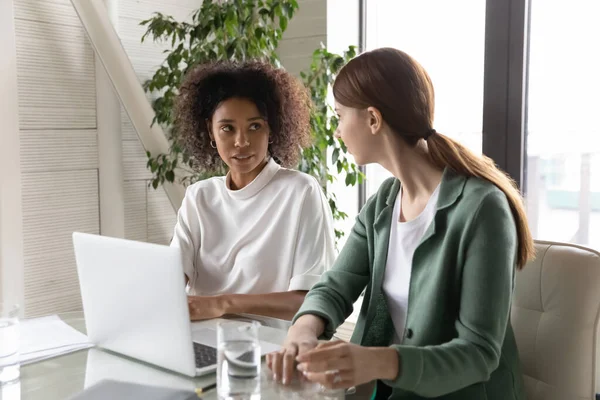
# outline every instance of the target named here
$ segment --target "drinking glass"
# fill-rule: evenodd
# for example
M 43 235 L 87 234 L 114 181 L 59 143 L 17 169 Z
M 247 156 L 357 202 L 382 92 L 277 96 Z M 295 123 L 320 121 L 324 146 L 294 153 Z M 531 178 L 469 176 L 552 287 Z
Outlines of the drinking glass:
M 261 360 L 261 353 L 258 334 L 260 325 L 256 320 L 250 323 L 235 321 L 218 322 L 217 329 L 217 388 L 219 399 L 226 400 L 260 400 Z

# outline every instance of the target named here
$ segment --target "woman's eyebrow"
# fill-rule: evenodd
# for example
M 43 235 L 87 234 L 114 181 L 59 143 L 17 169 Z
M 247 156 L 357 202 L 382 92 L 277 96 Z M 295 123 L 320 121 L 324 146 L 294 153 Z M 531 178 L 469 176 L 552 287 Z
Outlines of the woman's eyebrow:
M 216 121 L 219 123 L 232 123 L 236 121 L 232 119 L 231 119 L 223 119 Z M 252 117 L 247 119 L 247 121 L 264 120 L 264 118 L 260 116 L 255 116 L 257 117 Z

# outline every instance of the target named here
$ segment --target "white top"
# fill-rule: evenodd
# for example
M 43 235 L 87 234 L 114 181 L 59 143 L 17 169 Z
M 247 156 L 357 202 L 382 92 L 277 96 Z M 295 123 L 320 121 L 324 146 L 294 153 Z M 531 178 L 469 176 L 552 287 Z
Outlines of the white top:
M 408 304 L 413 255 L 427 229 L 433 220 L 436 210 L 436 206 L 439 194 L 439 185 L 432 194 L 425 208 L 415 219 L 405 222 L 399 222 L 401 207 L 402 189 L 398 194 L 395 203 L 391 226 L 386 267 L 383 284 L 383 290 L 387 298 L 388 306 L 396 332 L 394 343 L 401 344 L 405 327 Z
M 297 290 L 308 290 L 319 280 L 320 276 L 333 262 L 335 255 L 333 222 L 331 212 L 320 186 L 314 177 L 301 172 L 282 168 L 272 158 L 257 177 L 247 186 L 239 190 L 229 190 L 228 177 L 216 177 L 201 181 L 189 186 L 179 212 L 171 246 L 181 248 L 184 271 L 189 279 L 188 291 L 190 295 L 243 294 L 256 294 Z

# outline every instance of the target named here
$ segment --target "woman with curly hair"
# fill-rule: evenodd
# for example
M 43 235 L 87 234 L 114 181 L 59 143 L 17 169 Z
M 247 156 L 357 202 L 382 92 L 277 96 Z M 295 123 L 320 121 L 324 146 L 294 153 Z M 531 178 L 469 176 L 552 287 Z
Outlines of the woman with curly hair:
M 315 177 L 290 169 L 298 164 L 301 149 L 310 143 L 309 115 L 310 103 L 304 87 L 289 73 L 263 62 L 252 61 L 241 63 L 222 62 L 196 67 L 187 74 L 181 87 L 175 110 L 175 127 L 197 167 L 207 171 L 219 171 L 225 166 L 228 170 L 227 176 L 203 180 L 189 186 L 179 212 L 171 246 L 180 248 L 188 287 L 190 314 L 193 320 L 212 318 L 234 313 L 246 313 L 290 319 L 301 305 L 306 293 L 334 260 L 333 223 L 331 213 L 320 186 Z

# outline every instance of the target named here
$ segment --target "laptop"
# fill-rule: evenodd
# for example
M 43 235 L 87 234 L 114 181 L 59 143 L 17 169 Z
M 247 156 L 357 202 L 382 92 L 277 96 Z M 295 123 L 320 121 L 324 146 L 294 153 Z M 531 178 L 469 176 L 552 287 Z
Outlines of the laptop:
M 87 332 L 90 341 L 99 347 L 192 377 L 207 374 L 216 370 L 217 357 L 216 342 L 216 320 L 207 321 L 208 328 L 193 329 L 190 320 L 183 268 L 179 249 L 166 246 L 75 232 L 73 236 L 73 241 Z M 261 354 L 265 355 L 280 348 L 278 344 L 267 342 L 261 339 Z

